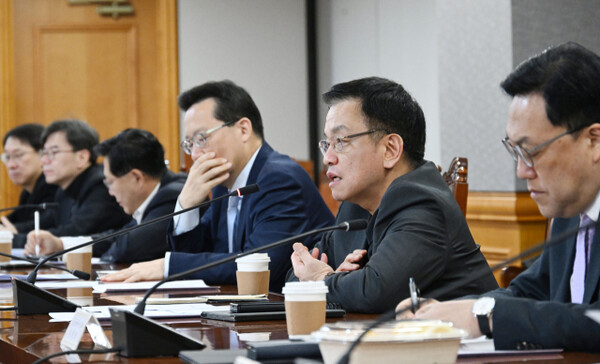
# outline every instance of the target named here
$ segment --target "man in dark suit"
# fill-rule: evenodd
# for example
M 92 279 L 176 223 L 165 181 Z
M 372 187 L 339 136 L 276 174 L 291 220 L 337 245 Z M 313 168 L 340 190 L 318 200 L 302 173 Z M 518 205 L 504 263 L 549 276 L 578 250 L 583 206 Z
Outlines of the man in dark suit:
M 90 126 L 81 120 L 58 120 L 47 126 L 42 135 L 42 141 L 44 148 L 41 153 L 41 160 L 46 182 L 59 186 L 53 200 L 59 204 L 59 208 L 42 215 L 40 219 L 40 228 L 48 231 L 56 236 L 75 236 L 88 235 L 120 227 L 127 223 L 130 219 L 122 210 L 113 197 L 109 195 L 103 184 L 102 166 L 96 164 L 96 154 L 93 149 L 98 143 L 98 133 Z M 13 247 L 24 247 L 26 241 L 35 244 L 36 235 L 34 231 L 30 231 L 24 240 L 22 234 L 16 235 L 13 241 Z
M 166 168 L 163 146 L 150 132 L 140 129 L 128 129 L 98 145 L 95 150 L 104 157 L 104 180 L 110 195 L 114 197 L 125 213 L 132 216 L 131 221 L 121 228 L 127 228 L 172 212 L 186 179 L 186 174 L 175 174 Z M 169 221 L 165 220 L 97 244 L 93 245 L 93 255 L 101 257 L 103 261 L 129 263 L 155 259 L 163 256 L 169 247 L 166 237 L 166 231 Z M 65 237 L 59 238 L 47 232 L 40 233 L 38 240 L 41 253 L 46 255 L 115 231 L 110 230 L 91 237 Z M 26 244 L 25 253 L 34 251 L 36 247 Z
M 527 181 L 528 189 L 543 215 L 553 218 L 552 236 L 598 220 L 600 209 L 600 57 L 576 43 L 571 42 L 551 48 L 519 65 L 500 85 L 512 98 L 504 145 L 517 163 L 517 176 Z M 496 349 L 562 348 L 577 351 L 600 352 L 600 325 L 585 314 L 590 310 L 600 310 L 600 235 L 594 227 L 583 228 L 577 233 L 573 233 L 556 245 L 546 248 L 536 262 L 512 281 L 508 288 L 492 291 L 477 299 L 469 299 L 424 305 L 414 316 L 425 319 L 434 318 L 452 321 L 459 327 L 466 329 L 473 337 L 485 334 L 493 338 Z M 409 303 L 402 302 L 398 308 L 406 307 Z M 403 317 L 413 317 L 410 313 Z
M 9 177 L 14 184 L 23 187 L 19 200 L 19 205 L 37 204 L 53 201 L 57 186 L 46 183 L 42 170 L 41 160 L 39 152 L 42 148 L 41 135 L 45 127 L 39 124 L 23 124 L 12 129 L 5 135 L 3 140 L 4 152 L 2 156 L 2 161 L 5 165 Z M 13 234 L 29 232 L 34 226 L 34 209 L 26 208 L 15 210 L 7 216 L 3 216 L 0 230 L 9 229 Z
M 336 232 L 327 234 L 312 252 L 301 244 L 295 244 L 292 259 L 295 276 L 301 280 L 324 280 L 329 289 L 327 300 L 340 303 L 347 311 L 377 313 L 393 309 L 399 300 L 409 296 L 409 278 L 412 277 L 423 293 L 434 295 L 450 287 L 455 287 L 443 297 L 453 298 L 468 294 L 480 294 L 498 286 L 484 257 L 473 240 L 463 215 L 453 195 L 434 164 L 423 160 L 425 144 L 425 119 L 420 106 L 401 85 L 385 79 L 372 77 L 334 85 L 323 97 L 329 108 L 324 130 L 326 137 L 320 143 L 333 197 L 343 202 L 338 215 L 338 221 L 356 218 L 369 218 L 369 223 L 365 232 Z M 478 282 L 466 282 L 474 273 L 483 276 Z
M 130 281 L 160 279 L 166 274 L 173 274 L 313 229 L 330 225 L 334 222 L 333 217 L 307 173 L 295 162 L 273 150 L 264 140 L 260 112 L 250 96 L 245 90 L 229 81 L 205 83 L 185 92 L 178 99 L 180 108 L 185 111 L 184 126 L 186 139 L 182 143 L 183 150 L 192 156 L 194 162 L 190 170 L 188 179 L 179 197 L 176 210 L 192 207 L 207 199 L 211 190 L 213 197 L 221 196 L 231 190 L 255 183 L 259 185 L 260 191 L 240 198 L 226 199 L 201 211 L 195 210 L 176 217 L 170 229 L 169 237 L 173 250 L 163 259 L 136 264 L 125 270 L 103 277 L 104 281 L 117 280 Z M 291 246 L 268 250 L 270 260 L 270 290 L 280 291 L 290 264 Z M 208 284 L 235 284 L 235 263 L 229 263 L 197 274 L 192 277 L 204 279 Z M 312 246 L 317 237 L 305 239 L 306 244 Z

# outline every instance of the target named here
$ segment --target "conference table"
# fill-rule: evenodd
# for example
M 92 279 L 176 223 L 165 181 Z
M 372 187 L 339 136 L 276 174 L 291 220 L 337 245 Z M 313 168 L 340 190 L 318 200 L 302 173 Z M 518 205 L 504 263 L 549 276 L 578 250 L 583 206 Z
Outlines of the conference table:
M 69 323 L 63 322 L 49 322 L 50 317 L 46 315 L 16 315 L 14 311 L 0 311 L 0 363 L 30 363 L 42 357 L 62 351 L 59 344 Z M 271 340 L 288 339 L 285 320 L 244 322 L 235 323 L 192 317 L 194 318 L 162 319 L 157 321 L 168 325 L 185 334 L 201 341 L 208 346 L 203 350 L 218 349 L 244 349 L 247 341 L 259 338 Z M 566 352 L 557 354 L 493 357 L 459 358 L 457 363 L 516 363 L 526 361 L 544 363 L 600 363 L 600 355 L 581 353 Z M 71 289 L 51 290 L 64 297 L 86 297 L 94 306 L 105 305 L 132 304 L 140 294 L 92 294 L 90 289 Z M 108 354 L 81 354 L 80 359 L 84 362 L 139 363 L 181 363 L 180 359 L 176 357 L 140 358 L 126 358 L 114 353 Z M 1 282 L 0 287 L 0 306 L 12 306 L 10 283 Z M 199 291 L 179 291 L 159 292 L 151 297 L 174 297 L 197 296 Z M 327 320 L 327 322 L 365 320 L 373 319 L 376 315 L 356 314 L 347 313 L 344 318 Z M 78 349 L 93 349 L 93 341 L 86 332 Z M 236 294 L 238 289 L 234 286 L 219 286 L 217 294 Z M 107 337 L 112 340 L 110 322 L 101 322 Z M 103 270 L 122 267 L 113 265 L 94 265 L 94 270 Z M 27 271 L 22 269 L 0 270 L 0 273 L 22 274 Z M 272 293 L 268 295 L 270 301 L 283 301 L 283 296 Z M 55 363 L 68 363 L 67 359 L 63 356 L 50 359 Z M 41 273 L 48 272 L 57 273 L 51 270 L 42 270 Z

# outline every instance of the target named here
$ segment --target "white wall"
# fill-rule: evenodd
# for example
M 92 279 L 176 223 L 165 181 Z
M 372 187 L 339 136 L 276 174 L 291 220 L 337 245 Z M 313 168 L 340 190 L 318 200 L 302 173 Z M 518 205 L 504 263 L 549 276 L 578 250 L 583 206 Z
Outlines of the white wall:
M 309 159 L 308 136 L 308 106 L 305 8 L 304 1 L 290 0 L 179 0 L 178 5 L 180 90 L 184 91 L 192 87 L 208 81 L 229 79 L 246 89 L 253 98 L 261 112 L 265 129 L 265 138 L 276 150 L 302 160 Z

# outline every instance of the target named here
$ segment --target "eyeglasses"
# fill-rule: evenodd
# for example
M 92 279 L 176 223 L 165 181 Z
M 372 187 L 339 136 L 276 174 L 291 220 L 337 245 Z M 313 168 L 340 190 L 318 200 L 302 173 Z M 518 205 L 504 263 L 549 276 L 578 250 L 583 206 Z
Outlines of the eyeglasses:
M 508 137 L 506 137 L 501 141 L 505 147 L 510 155 L 511 155 L 515 162 L 518 162 L 518 158 L 520 157 L 527 167 L 532 168 L 534 164 L 533 157 L 540 152 L 541 149 L 549 145 L 555 141 L 566 135 L 571 134 L 583 128 L 582 127 L 567 131 L 558 135 L 547 141 L 542 143 L 531 149 L 528 149 L 517 144 L 517 146 L 509 141 Z
M 49 161 L 53 161 L 55 158 L 56 154 L 61 153 L 69 153 L 76 152 L 73 150 L 68 150 L 48 149 L 44 149 L 39 152 L 41 158 L 46 157 Z
M 207 139 L 209 135 L 218 130 L 222 128 L 233 124 L 238 121 L 230 121 L 208 130 L 204 132 L 199 132 L 195 134 L 191 139 L 189 137 L 181 142 L 181 146 L 186 154 L 191 155 L 192 153 L 193 147 L 200 149 L 206 146 Z
M 6 164 L 10 163 L 11 161 L 20 162 L 25 156 L 26 155 L 30 153 L 32 151 L 19 151 L 12 154 L 4 153 L 3 152 L 0 156 L 1 161 Z
M 332 145 L 335 152 L 342 152 L 344 146 L 348 141 L 348 139 L 370 134 L 381 131 L 389 133 L 386 129 L 372 129 L 367 131 L 349 135 L 345 136 L 337 136 L 332 138 L 333 142 L 328 139 L 323 139 L 319 141 L 319 149 L 324 156 Z

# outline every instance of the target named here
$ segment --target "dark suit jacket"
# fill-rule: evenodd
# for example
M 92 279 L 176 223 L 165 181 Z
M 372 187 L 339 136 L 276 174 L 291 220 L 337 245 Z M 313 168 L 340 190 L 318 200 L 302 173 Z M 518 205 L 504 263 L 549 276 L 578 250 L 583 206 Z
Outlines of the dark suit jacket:
M 22 191 L 19 200 L 19 206 L 29 204 L 38 204 L 46 202 L 53 202 L 57 187 L 46 183 L 44 175 L 42 173 L 37 180 L 32 193 L 30 193 L 25 190 Z M 19 233 L 26 233 L 34 229 L 34 209 L 28 208 L 15 210 L 7 216 L 9 220 L 15 227 Z M 47 211 L 41 211 L 41 215 L 47 213 Z
M 493 334 L 496 349 L 559 348 L 576 351 L 600 352 L 600 325 L 585 316 L 585 311 L 589 309 L 600 310 L 600 234 L 597 227 L 591 247 L 583 304 L 571 304 L 570 287 L 570 278 L 572 274 L 576 242 L 576 233 L 557 245 L 544 250 L 538 260 L 528 269 L 513 280 L 507 289 L 501 289 L 485 294 L 497 298 L 493 314 Z M 568 219 L 554 219 L 552 231 L 552 236 L 577 227 L 579 223 L 579 217 Z
M 459 297 L 471 293 L 480 294 L 499 287 L 484 257 L 473 240 L 463 215 L 455 199 L 433 163 L 427 162 L 414 170 L 396 179 L 385 193 L 379 207 L 372 216 L 357 205 L 343 203 L 337 216 L 338 222 L 359 218 L 370 218 L 366 231 L 350 232 L 336 231 L 325 235 L 316 246 L 328 256 L 330 265 L 335 269 L 344 261 L 345 257 L 355 249 L 366 249 L 367 253 L 360 270 L 335 274 L 325 279 L 329 291 L 327 300 L 341 304 L 346 310 L 354 312 L 379 313 L 393 309 L 403 299 L 409 296 L 409 277 L 413 277 L 423 296 L 444 300 Z M 483 278 L 477 282 L 467 283 L 469 277 L 480 274 Z
M 93 256 L 101 256 L 102 260 L 111 262 L 128 263 L 151 260 L 163 257 L 169 246 L 166 236 L 169 221 L 168 219 L 130 232 L 107 241 L 98 243 L 93 246 Z M 168 214 L 173 212 L 178 197 L 188 175 L 178 174 L 168 171 L 161 180 L 161 184 L 156 194 L 145 209 L 142 219 L 142 223 Z M 123 229 L 137 225 L 136 219 L 131 218 L 130 222 L 121 228 Z M 107 231 L 92 238 L 96 239 L 114 231 Z
M 234 253 L 228 253 L 227 220 L 228 198 L 213 204 L 202 214 L 200 224 L 192 231 L 176 236 L 169 234 L 172 250 L 169 263 L 169 274 L 177 273 L 229 256 L 238 252 L 245 251 L 314 229 L 331 225 L 334 221 L 332 214 L 322 199 L 314 183 L 302 168 L 288 157 L 277 153 L 265 142 L 258 153 L 250 172 L 247 184 L 259 184 L 259 192 L 244 196 L 238 216 L 238 223 L 234 235 Z M 270 272 L 270 290 L 280 292 L 285 280 L 285 274 L 291 266 L 290 260 L 292 244 L 267 251 L 271 260 L 269 266 Z M 189 277 L 203 279 L 209 284 L 235 284 L 236 265 L 232 262 L 196 274 Z M 214 198 L 227 193 L 227 189 L 220 186 L 212 190 Z M 318 237 L 306 238 L 303 242 L 312 248 Z M 172 222 L 169 229 L 172 233 Z
M 107 189 L 102 182 L 103 178 L 102 165 L 95 165 L 90 167 L 77 176 L 67 189 L 58 188 L 53 201 L 59 203 L 59 208 L 51 210 L 40 217 L 40 228 L 47 230 L 56 236 L 83 236 L 90 235 L 111 229 L 117 229 L 130 221 L 131 217 L 125 213 L 113 197 L 109 195 Z M 13 246 L 22 248 L 26 241 L 26 234 L 17 234 L 13 240 Z

